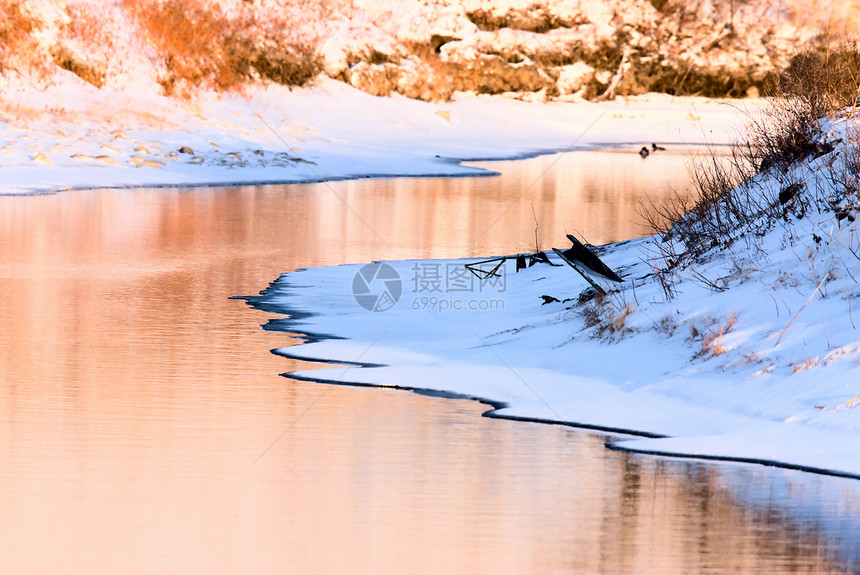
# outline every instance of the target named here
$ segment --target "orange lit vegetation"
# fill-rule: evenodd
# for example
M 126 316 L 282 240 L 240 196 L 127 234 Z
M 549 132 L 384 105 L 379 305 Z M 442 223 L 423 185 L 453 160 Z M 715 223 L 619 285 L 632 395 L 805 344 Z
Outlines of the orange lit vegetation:
M 187 95 L 191 87 L 212 87 L 222 90 L 235 89 L 257 76 L 283 85 L 300 86 L 316 76 L 321 68 L 321 61 L 316 49 L 316 39 L 302 36 L 298 23 L 286 21 L 285 12 L 266 15 L 266 22 L 261 22 L 259 17 L 249 10 L 238 8 L 238 14 L 231 17 L 224 13 L 217 3 L 208 5 L 198 0 L 123 0 L 122 6 L 134 18 L 147 40 L 158 52 L 164 67 L 164 74 L 158 79 L 167 95 L 176 93 Z
M 61 27 L 62 39 L 51 48 L 50 56 L 56 65 L 75 74 L 85 81 L 100 89 L 106 82 L 108 62 L 116 52 L 115 39 L 110 26 L 102 13 L 96 11 L 91 5 L 81 4 L 70 4 L 65 7 L 68 19 Z M 72 49 L 70 45 L 86 46 L 86 53 Z
M 817 357 L 816 357 L 798 361 L 792 363 L 792 373 L 797 373 L 814 367 L 819 364 L 819 358 Z
M 38 23 L 27 14 L 23 7 L 23 3 L 19 0 L 0 0 L 0 73 L 4 73 L 8 69 L 17 69 L 21 67 L 27 67 L 31 64 L 28 60 L 34 53 L 33 47 L 35 43 L 31 35 L 38 27 Z
M 734 312 L 731 311 L 724 324 L 709 316 L 705 317 L 701 328 L 690 324 L 691 339 L 701 339 L 701 350 L 698 356 L 717 356 L 725 353 L 729 350 L 723 345 L 723 336 L 730 331 L 736 326 L 738 318 Z

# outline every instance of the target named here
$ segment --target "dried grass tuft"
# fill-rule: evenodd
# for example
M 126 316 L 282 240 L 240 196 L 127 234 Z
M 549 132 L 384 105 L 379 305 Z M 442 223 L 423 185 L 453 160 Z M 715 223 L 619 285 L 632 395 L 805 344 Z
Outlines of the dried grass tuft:
M 289 86 L 300 86 L 314 78 L 322 68 L 321 59 L 317 52 L 314 39 L 302 38 L 297 27 L 290 22 L 268 22 L 264 26 L 251 11 L 243 12 L 239 17 L 229 18 L 219 8 L 217 4 L 205 4 L 197 0 L 123 0 L 123 7 L 136 21 L 161 57 L 165 70 L 160 82 L 166 93 L 187 95 L 190 89 L 196 87 L 213 87 L 220 90 L 236 89 L 253 78 L 258 77 Z M 249 35 L 256 30 L 266 31 L 261 39 Z
M 701 348 L 696 357 L 717 356 L 727 353 L 728 349 L 723 345 L 723 337 L 737 325 L 737 315 L 731 311 L 729 315 L 723 323 L 715 318 L 708 316 L 704 318 L 702 326 L 690 325 L 691 335 L 691 339 L 700 341 Z
M 582 308 L 582 314 L 586 328 L 593 328 L 594 337 L 600 339 L 614 339 L 634 332 L 627 324 L 628 317 L 635 311 L 630 301 L 626 303 L 622 309 L 609 300 L 606 296 L 598 295 Z

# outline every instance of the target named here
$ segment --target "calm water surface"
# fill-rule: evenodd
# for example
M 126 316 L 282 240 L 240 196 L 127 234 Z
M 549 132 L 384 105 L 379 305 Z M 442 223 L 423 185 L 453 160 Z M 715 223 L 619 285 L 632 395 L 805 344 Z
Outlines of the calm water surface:
M 541 248 L 564 245 L 564 231 L 578 231 L 595 244 L 644 234 L 637 211 L 643 192 L 658 200 L 685 191 L 687 179 L 681 158 L 588 152 L 488 165 L 504 177 L 463 179 L 403 179 L 224 189 L 90 191 L 0 200 L 0 563 L 3 573 L 730 573 L 856 572 L 860 567 L 860 483 L 756 467 L 679 462 L 608 452 L 603 437 L 565 428 L 485 419 L 478 404 L 382 390 L 322 386 L 288 380 L 277 374 L 304 367 L 268 353 L 291 340 L 258 327 L 270 317 L 229 296 L 257 293 L 281 273 L 300 267 L 393 258 L 482 256 L 529 250 L 535 244 L 535 219 Z

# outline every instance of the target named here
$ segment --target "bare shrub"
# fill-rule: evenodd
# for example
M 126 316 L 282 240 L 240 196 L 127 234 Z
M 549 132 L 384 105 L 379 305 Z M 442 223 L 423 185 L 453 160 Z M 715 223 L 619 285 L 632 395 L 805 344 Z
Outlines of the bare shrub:
M 831 48 L 831 42 L 804 50 L 795 55 L 788 66 L 777 75 L 769 89 L 770 105 L 752 118 L 747 140 L 741 146 L 748 163 L 758 171 L 775 170 L 784 172 L 792 163 L 833 150 L 822 140 L 823 134 L 819 120 L 849 105 L 855 104 L 860 86 L 860 47 L 856 42 L 842 41 L 837 48 Z
M 315 47 L 305 44 L 298 44 L 283 48 L 264 49 L 254 48 L 248 49 L 244 59 L 239 59 L 239 70 L 255 69 L 264 78 L 279 84 L 290 86 L 301 86 L 313 79 L 322 69 L 321 59 L 317 52 Z
M 659 322 L 656 324 L 656 328 L 657 332 L 665 335 L 671 338 L 675 333 L 678 327 L 676 320 L 672 317 L 667 315 L 661 318 Z
M 860 133 L 850 128 L 844 141 L 840 147 L 840 153 L 841 161 L 833 164 L 827 174 L 833 187 L 839 195 L 839 199 L 849 205 L 860 206 Z
M 695 261 L 710 251 L 728 248 L 742 236 L 760 234 L 768 228 L 778 210 L 779 203 L 771 200 L 759 189 L 752 187 L 751 179 L 752 171 L 740 148 L 735 145 L 731 158 L 720 158 L 715 155 L 694 160 L 690 168 L 694 192 L 690 197 L 677 196 L 675 201 L 668 204 L 641 206 L 639 211 L 654 233 L 650 243 L 651 253 L 648 263 L 661 286 L 666 300 L 671 300 L 675 294 L 675 285 L 680 279 L 680 272 L 688 271 L 691 276 L 718 292 L 726 288 L 696 272 Z
M 690 168 L 694 192 L 690 197 L 677 196 L 673 203 L 640 207 L 640 212 L 654 231 L 661 235 L 660 241 L 677 240 L 683 244 L 687 255 L 700 255 L 709 249 L 729 246 L 743 230 L 754 226 L 762 211 L 762 205 L 756 198 L 747 184 L 750 174 L 736 147 L 732 158 L 721 158 L 714 154 L 708 157 L 694 159 Z M 670 254 L 662 247 L 658 250 L 665 255 L 680 256 L 674 252 Z
M 221 12 L 217 4 L 205 5 L 196 0 L 123 0 L 123 6 L 134 18 L 162 57 L 166 72 L 160 81 L 166 93 L 186 92 L 190 87 L 211 86 L 223 90 L 236 88 L 256 75 L 275 82 L 288 85 L 302 85 L 317 75 L 321 68 L 321 60 L 312 41 L 294 36 L 295 28 L 288 21 L 276 26 L 261 26 L 252 13 L 243 13 L 239 18 L 231 19 Z M 250 36 L 252 30 L 268 30 L 261 41 Z
M 794 163 L 817 153 L 817 146 L 822 137 L 821 128 L 809 102 L 806 98 L 788 95 L 771 98 L 768 106 L 756 114 L 748 116 L 750 121 L 746 140 L 738 146 L 748 166 L 755 171 L 773 171 L 777 178 Z
M 854 102 L 860 88 L 860 45 L 855 41 L 843 40 L 836 42 L 836 48 L 832 47 L 833 42 L 826 41 L 822 47 L 807 49 L 795 55 L 788 66 L 777 78 L 775 94 L 799 99 L 805 103 L 809 110 L 809 114 L 816 119 L 826 116 Z
M 845 202 L 860 203 L 860 141 L 842 143 L 842 161 L 836 162 L 836 153 L 828 162 L 829 169 L 823 179 L 831 181 L 843 195 L 841 199 L 822 193 L 821 183 L 806 187 L 792 168 L 834 152 L 839 142 L 827 141 L 820 119 L 856 103 L 860 86 L 860 46 L 845 43 L 839 51 L 809 50 L 798 54 L 787 69 L 780 73 L 767 106 L 761 112 L 749 115 L 749 126 L 742 140 L 732 146 L 732 157 L 726 162 L 718 160 L 716 155 L 696 161 L 692 167 L 692 176 L 695 192 L 691 199 L 682 198 L 668 206 L 649 206 L 640 210 L 655 233 L 649 264 L 662 286 L 666 299 L 672 299 L 679 272 L 692 267 L 693 262 L 711 250 L 727 248 L 740 237 L 757 237 L 763 235 L 775 222 L 804 218 L 809 209 L 845 211 Z M 764 171 L 778 184 L 775 189 L 753 176 Z

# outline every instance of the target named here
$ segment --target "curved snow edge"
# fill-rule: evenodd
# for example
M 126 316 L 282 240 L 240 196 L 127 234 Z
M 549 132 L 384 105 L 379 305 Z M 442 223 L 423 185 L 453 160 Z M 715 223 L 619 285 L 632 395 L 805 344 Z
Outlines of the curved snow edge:
M 689 459 L 723 462 L 729 462 L 760 465 L 770 467 L 807 472 L 815 474 L 860 480 L 860 474 L 819 467 L 796 464 L 771 459 L 724 455 L 710 455 L 702 453 L 691 453 L 679 451 L 647 449 L 625 446 L 623 441 L 618 442 L 606 442 L 605 447 L 614 451 L 670 458 Z
M 638 430 L 552 419 L 505 414 L 499 412 L 511 406 L 509 404 L 489 398 L 419 387 L 397 385 L 381 385 L 308 376 L 295 372 L 287 372 L 280 375 L 297 381 L 354 387 L 385 389 L 411 392 L 420 395 L 449 399 L 474 401 L 492 408 L 482 413 L 483 417 L 520 422 L 562 426 L 585 430 L 653 439 L 665 439 L 671 436 Z M 727 462 L 757 465 L 782 469 L 792 470 L 821 475 L 860 480 L 860 474 L 813 466 L 792 463 L 772 459 L 684 452 L 668 450 L 642 449 L 625 445 L 629 440 L 607 440 L 603 446 L 612 451 L 668 458 L 687 459 L 715 462 Z M 284 347 L 270 350 L 275 355 L 300 361 L 365 368 L 386 367 L 386 364 L 340 361 L 321 358 L 312 358 L 286 352 Z M 318 337 L 312 334 L 300 334 L 312 340 Z

